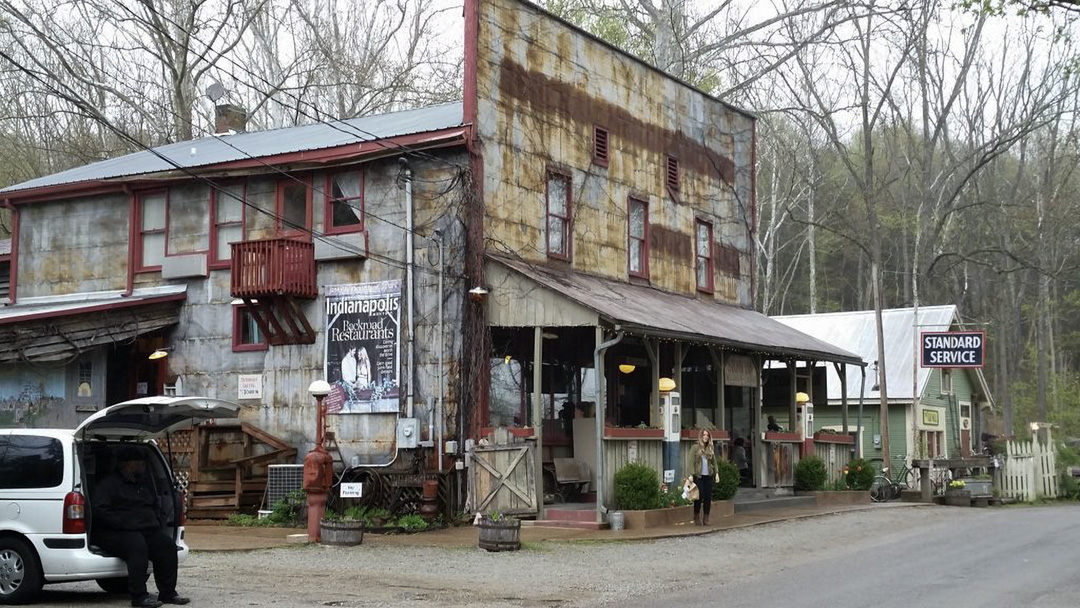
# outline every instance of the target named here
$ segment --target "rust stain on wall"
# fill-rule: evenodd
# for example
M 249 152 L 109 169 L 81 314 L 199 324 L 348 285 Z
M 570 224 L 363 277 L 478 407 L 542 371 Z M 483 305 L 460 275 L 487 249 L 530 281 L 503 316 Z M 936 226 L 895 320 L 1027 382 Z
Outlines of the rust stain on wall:
M 669 257 L 673 259 L 682 259 L 693 260 L 692 240 L 689 234 L 678 232 L 654 223 L 650 228 L 650 247 L 653 253 Z
M 536 71 L 531 71 L 515 62 L 509 57 L 502 57 L 499 68 L 499 88 L 502 95 L 517 99 L 541 112 L 552 112 L 565 115 L 586 124 L 606 124 L 611 134 L 641 148 L 671 155 L 677 158 L 683 167 L 704 175 L 718 175 L 729 185 L 734 185 L 735 167 L 732 159 L 688 137 L 683 133 L 667 129 L 642 121 L 626 109 L 590 95 L 585 90 Z

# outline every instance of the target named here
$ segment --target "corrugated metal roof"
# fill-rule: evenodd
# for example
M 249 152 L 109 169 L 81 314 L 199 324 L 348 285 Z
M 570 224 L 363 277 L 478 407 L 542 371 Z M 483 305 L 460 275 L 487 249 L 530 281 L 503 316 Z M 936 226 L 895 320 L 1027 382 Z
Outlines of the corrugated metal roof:
M 30 319 L 71 315 L 91 310 L 145 304 L 164 299 L 174 298 L 186 293 L 186 284 L 136 289 L 128 296 L 123 296 L 121 291 L 91 292 L 17 299 L 17 304 L 0 307 L 0 325 L 17 323 Z
M 655 335 L 668 335 L 675 338 L 705 341 L 753 351 L 793 355 L 819 360 L 856 363 L 860 361 L 858 356 L 839 347 L 791 328 L 754 311 L 659 290 L 579 273 L 562 271 L 540 266 L 533 266 L 499 256 L 488 256 L 537 283 L 597 312 L 603 317 L 633 332 Z
M 913 371 L 918 364 L 916 360 L 917 334 L 923 331 L 948 331 L 959 319 L 956 305 L 919 307 L 917 322 L 912 308 L 887 309 L 882 312 L 887 388 L 890 401 L 912 402 Z M 866 399 L 878 399 L 880 392 L 870 389 L 876 384 L 876 374 L 872 363 L 878 360 L 875 311 L 870 310 L 810 315 L 778 316 L 772 317 L 777 321 L 807 334 L 817 337 L 858 355 L 871 364 L 866 370 Z M 858 399 L 860 387 L 860 372 L 857 367 L 847 366 L 847 392 L 849 401 Z M 828 399 L 832 402 L 839 402 L 841 398 L 840 380 L 833 366 L 828 366 Z M 930 369 L 918 368 L 918 390 L 921 395 L 930 376 Z
M 452 128 L 463 124 L 463 106 L 460 101 L 439 106 L 273 130 L 214 136 L 171 144 L 83 166 L 0 189 L 2 193 L 81 182 L 120 178 L 172 170 L 177 168 L 156 154 L 161 155 L 184 168 L 202 167 L 254 158 L 260 158 L 292 153 L 325 149 L 351 144 Z

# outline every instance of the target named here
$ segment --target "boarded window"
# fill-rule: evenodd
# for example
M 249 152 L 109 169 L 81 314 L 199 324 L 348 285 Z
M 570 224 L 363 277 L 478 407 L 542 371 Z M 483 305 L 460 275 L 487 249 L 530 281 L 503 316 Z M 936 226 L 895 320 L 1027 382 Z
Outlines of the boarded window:
M 726 245 L 719 245 L 716 250 L 717 252 L 717 259 L 720 272 L 728 276 L 737 277 L 740 275 L 740 258 L 738 249 L 734 247 Z
M 649 257 L 648 238 L 648 224 L 649 220 L 648 205 L 645 201 L 630 197 L 628 205 L 628 271 L 631 276 L 648 277 L 648 261 Z
M 231 243 L 243 241 L 244 204 L 246 193 L 245 184 L 234 184 L 216 188 L 214 198 L 214 211 L 212 243 L 213 247 L 212 262 L 223 262 L 231 259 Z
M 564 259 L 570 259 L 571 219 L 571 176 L 558 172 L 552 171 L 548 173 L 547 186 L 547 219 L 546 223 L 547 243 L 546 248 L 548 256 Z
M 298 181 L 294 179 L 278 181 L 277 190 L 277 199 L 278 231 L 280 235 L 287 235 L 310 234 L 310 186 L 304 181 Z
M 714 267 L 712 241 L 712 223 L 702 220 L 696 220 L 695 235 L 695 267 L 697 288 L 702 291 L 712 292 Z

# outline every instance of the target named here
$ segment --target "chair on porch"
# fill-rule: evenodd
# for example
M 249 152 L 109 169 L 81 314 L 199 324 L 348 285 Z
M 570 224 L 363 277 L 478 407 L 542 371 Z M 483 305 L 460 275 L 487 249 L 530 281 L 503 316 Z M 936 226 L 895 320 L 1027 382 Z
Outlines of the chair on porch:
M 573 502 L 580 501 L 583 495 L 587 490 L 590 482 L 591 472 L 589 465 L 582 461 L 571 458 L 553 458 L 558 495 L 562 498 L 562 502 Z

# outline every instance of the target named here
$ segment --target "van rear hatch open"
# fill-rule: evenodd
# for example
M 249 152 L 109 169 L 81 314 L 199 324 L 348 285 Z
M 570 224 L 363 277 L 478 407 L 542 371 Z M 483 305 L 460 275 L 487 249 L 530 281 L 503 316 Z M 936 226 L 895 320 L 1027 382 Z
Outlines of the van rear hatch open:
M 240 408 L 238 404 L 213 398 L 197 397 L 151 396 L 127 401 L 110 406 L 91 415 L 76 428 L 75 435 L 82 440 L 89 438 L 116 440 L 147 440 L 211 419 L 237 418 Z

